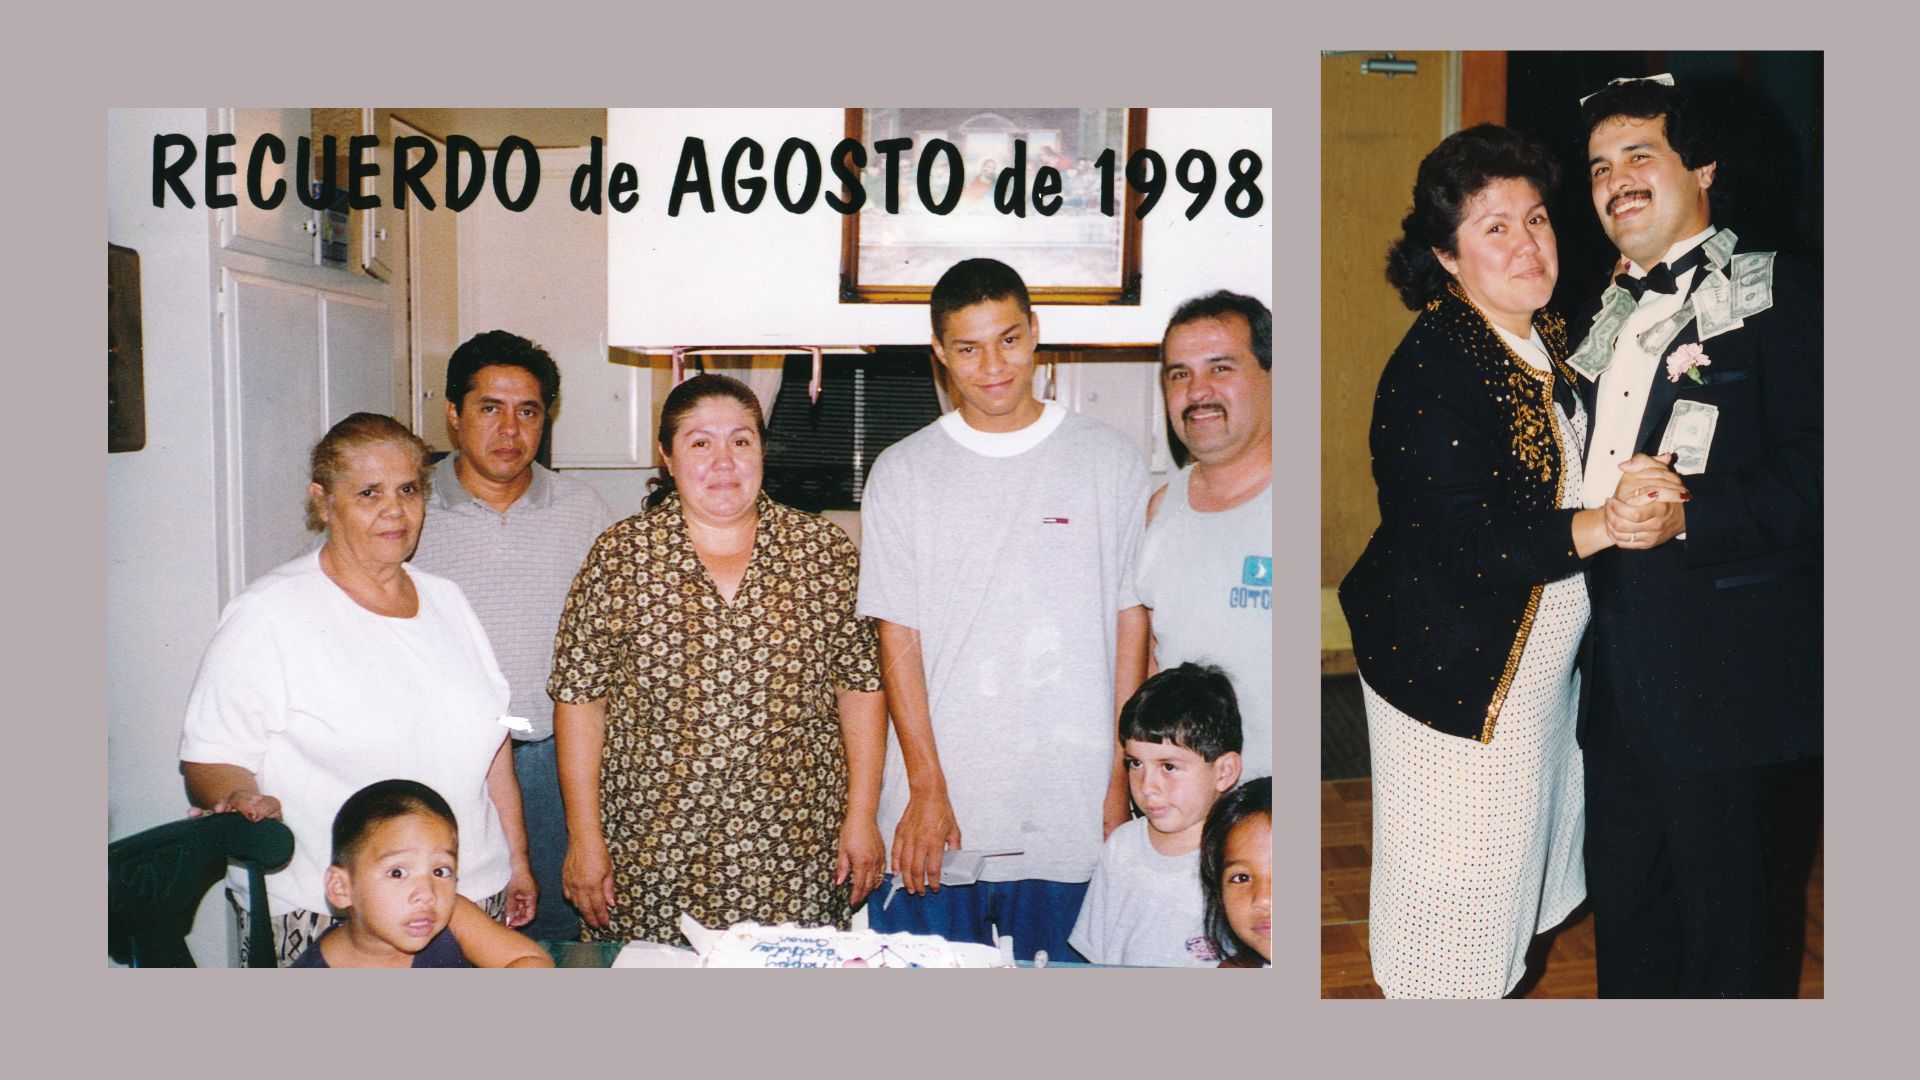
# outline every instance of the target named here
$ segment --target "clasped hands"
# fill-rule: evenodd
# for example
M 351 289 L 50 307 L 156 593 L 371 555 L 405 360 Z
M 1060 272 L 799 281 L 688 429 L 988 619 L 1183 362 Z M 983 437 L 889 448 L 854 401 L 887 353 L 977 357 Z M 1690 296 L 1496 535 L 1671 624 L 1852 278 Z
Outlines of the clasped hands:
M 1629 550 L 1646 550 L 1660 545 L 1686 531 L 1684 505 L 1692 497 L 1683 480 L 1671 467 L 1671 453 L 1657 456 L 1637 454 L 1620 466 L 1621 476 L 1614 495 L 1604 505 L 1604 523 L 1609 536 L 1618 547 Z

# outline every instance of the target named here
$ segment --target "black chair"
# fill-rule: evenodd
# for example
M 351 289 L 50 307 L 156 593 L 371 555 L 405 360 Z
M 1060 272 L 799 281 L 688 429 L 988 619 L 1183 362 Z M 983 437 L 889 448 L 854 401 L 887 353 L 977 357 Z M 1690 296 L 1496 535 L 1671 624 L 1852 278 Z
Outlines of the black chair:
M 249 872 L 249 967 L 276 967 L 264 874 L 288 863 L 294 850 L 293 834 L 283 822 L 271 819 L 252 822 L 239 813 L 219 813 L 165 824 L 109 844 L 109 954 L 115 961 L 137 967 L 196 967 L 185 940 L 203 897 L 227 872 L 229 859 L 243 861 Z

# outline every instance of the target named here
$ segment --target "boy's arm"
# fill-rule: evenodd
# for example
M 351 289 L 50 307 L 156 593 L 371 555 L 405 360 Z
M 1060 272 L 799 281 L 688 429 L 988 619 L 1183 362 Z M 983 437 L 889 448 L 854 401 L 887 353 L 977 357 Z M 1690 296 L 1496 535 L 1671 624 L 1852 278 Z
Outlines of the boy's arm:
M 1114 745 L 1113 767 L 1103 809 L 1103 837 L 1130 819 L 1129 794 L 1124 759 L 1124 748 L 1118 737 L 1118 715 L 1147 676 L 1151 635 L 1148 609 L 1141 605 L 1135 605 L 1119 612 L 1117 620 Z
M 961 832 L 951 806 L 932 730 L 919 632 L 915 629 L 876 618 L 885 698 L 902 751 L 909 787 L 909 800 L 896 829 L 892 854 L 892 870 L 909 893 L 918 895 L 927 890 L 938 891 L 943 851 L 962 847 Z
M 540 945 L 527 936 L 500 924 L 488 917 L 482 909 L 465 897 L 457 896 L 449 926 L 463 954 L 475 967 L 496 968 L 516 968 L 555 967 L 554 961 Z

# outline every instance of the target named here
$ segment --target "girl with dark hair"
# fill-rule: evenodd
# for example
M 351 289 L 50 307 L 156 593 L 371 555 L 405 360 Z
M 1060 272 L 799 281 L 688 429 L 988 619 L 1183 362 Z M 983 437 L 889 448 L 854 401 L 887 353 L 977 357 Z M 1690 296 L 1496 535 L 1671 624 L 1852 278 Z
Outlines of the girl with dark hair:
M 574 582 L 561 619 L 549 692 L 554 697 L 558 763 L 570 838 L 563 874 L 566 897 L 581 912 L 590 939 L 679 943 L 682 912 L 710 927 L 745 921 L 847 926 L 852 910 L 879 881 L 884 851 L 876 820 L 887 727 L 871 621 L 855 616 L 858 551 L 838 526 L 775 502 L 761 491 L 764 426 L 759 403 L 746 385 L 707 373 L 677 385 L 663 405 L 659 439 L 671 484 L 656 504 L 603 533 Z
M 1369 434 L 1382 523 L 1340 589 L 1365 695 L 1374 776 L 1370 940 L 1375 981 L 1391 997 L 1499 997 L 1518 984 L 1533 935 L 1564 920 L 1584 897 L 1582 765 L 1574 737 L 1577 679 L 1573 661 L 1589 617 L 1583 568 L 1588 557 L 1613 543 L 1600 509 L 1582 509 L 1580 476 L 1587 422 L 1569 366 L 1565 320 L 1545 309 L 1558 275 L 1557 246 L 1545 205 L 1559 173 L 1545 149 L 1505 129 L 1483 124 L 1448 137 L 1421 162 L 1403 235 L 1390 249 L 1386 276 L 1418 316 L 1380 377 Z
M 1220 967 L 1254 967 L 1271 965 L 1271 777 L 1262 777 L 1243 784 L 1219 798 L 1210 811 L 1201 835 L 1200 870 L 1207 934 L 1216 954 L 1223 957 Z

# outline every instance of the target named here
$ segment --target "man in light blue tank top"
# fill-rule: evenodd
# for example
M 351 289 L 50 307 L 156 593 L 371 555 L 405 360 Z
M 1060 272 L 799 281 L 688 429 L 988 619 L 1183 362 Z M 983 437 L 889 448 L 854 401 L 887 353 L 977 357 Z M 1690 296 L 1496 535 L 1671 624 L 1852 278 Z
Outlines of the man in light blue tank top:
M 1172 316 L 1162 344 L 1162 382 L 1171 426 L 1193 460 L 1152 498 L 1136 574 L 1136 593 L 1150 610 L 1154 665 L 1162 670 L 1188 661 L 1219 665 L 1233 684 L 1243 721 L 1245 779 L 1272 774 L 1272 543 L 1271 312 L 1252 297 L 1221 291 L 1186 301 Z

